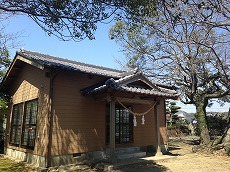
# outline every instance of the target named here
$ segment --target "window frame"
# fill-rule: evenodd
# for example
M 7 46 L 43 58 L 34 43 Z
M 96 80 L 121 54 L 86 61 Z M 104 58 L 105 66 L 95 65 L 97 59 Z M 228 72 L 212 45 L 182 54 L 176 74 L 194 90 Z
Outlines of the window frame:
M 117 133 L 120 136 L 116 136 L 116 134 L 115 135 L 115 143 L 118 144 L 134 143 L 134 139 L 133 116 L 130 112 L 121 106 L 116 104 L 115 107 L 115 134 L 116 132 L 116 129 L 118 126 L 119 134 Z M 109 144 L 110 136 L 110 108 L 108 104 L 106 106 L 106 120 L 105 118 L 106 123 L 105 130 L 106 128 L 105 135 L 105 143 L 108 144 Z M 127 130 L 129 133 L 129 137 L 127 138 L 126 136 L 126 139 L 129 139 L 125 141 L 124 138 L 124 136 L 122 133 L 122 129 L 125 129 L 123 128 L 128 126 L 129 128 L 129 130 Z M 123 112 L 129 113 L 129 118 L 128 122 L 124 122 L 122 121 L 122 117 L 124 116 Z M 133 106 L 129 105 L 126 107 L 130 109 L 128 110 L 132 110 L 132 107 Z M 119 120 L 117 123 L 116 120 L 117 114 L 119 117 L 118 116 Z M 117 111 L 119 111 L 119 116 L 117 113 Z
M 12 117 L 11 121 L 11 125 L 10 140 L 9 144 L 15 146 L 33 150 L 36 142 L 35 143 L 36 137 L 37 119 L 38 111 L 38 98 L 30 100 L 21 103 L 15 104 L 13 106 Z M 19 114 L 18 111 L 21 110 L 20 120 L 18 120 L 19 117 L 17 118 L 14 116 Z M 31 105 L 28 110 L 28 104 L 34 104 L 35 102 L 31 112 Z M 14 132 L 19 130 L 20 127 L 20 131 L 19 134 L 16 134 L 16 132 Z M 15 112 L 15 108 L 18 108 L 16 114 Z M 20 122 L 17 123 L 15 122 L 15 119 Z M 13 129 L 17 127 L 15 126 L 19 127 L 17 129 Z M 31 131 L 32 133 L 32 138 L 31 135 Z M 18 141 L 16 140 L 19 139 Z M 29 109 L 29 113 L 28 111 Z M 17 137 L 18 135 L 18 139 Z
M 134 142 L 133 137 L 133 115 L 126 109 L 120 106 L 116 106 L 115 109 L 115 130 L 117 127 L 118 131 L 115 131 L 115 136 L 115 140 L 117 144 L 129 143 L 133 143 Z M 128 106 L 129 110 L 130 110 L 133 108 L 130 106 Z M 116 135 L 117 132 L 118 135 Z
M 26 101 L 24 104 L 24 109 L 23 122 L 22 126 L 21 143 L 21 147 L 27 148 L 30 149 L 34 149 L 36 136 L 37 119 L 38 109 L 38 99 L 32 99 L 34 100 Z M 27 105 L 30 103 L 34 103 L 32 102 L 36 102 L 35 112 L 30 113 L 32 112 L 30 111 L 29 114 L 29 123 L 27 123 Z M 31 132 L 33 132 L 33 138 L 30 137 Z M 26 130 L 27 131 L 28 131 L 26 138 L 25 136 Z M 36 120 L 32 119 L 32 115 L 35 119 Z M 31 140 L 33 144 L 31 146 Z M 34 121 L 34 123 L 32 123 L 32 120 Z M 26 143 L 25 140 L 25 139 L 27 139 Z M 31 106 L 30 108 L 29 110 L 31 110 Z
M 24 103 L 21 103 L 13 105 L 12 115 L 11 124 L 10 140 L 9 144 L 12 145 L 19 146 L 21 141 L 22 124 L 23 120 L 22 117 L 23 119 L 23 111 Z M 17 112 L 15 114 L 15 108 Z M 20 132 L 19 133 L 19 134 L 16 133 Z M 20 107 L 21 109 L 19 109 Z M 19 111 L 21 110 L 21 112 Z M 15 120 L 16 118 L 16 122 Z M 18 142 L 17 140 L 18 138 Z

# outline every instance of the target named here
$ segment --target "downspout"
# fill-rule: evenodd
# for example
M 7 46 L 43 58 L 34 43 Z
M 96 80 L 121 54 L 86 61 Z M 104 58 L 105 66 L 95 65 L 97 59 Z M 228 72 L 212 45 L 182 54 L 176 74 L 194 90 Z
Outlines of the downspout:
M 4 154 L 6 154 L 6 151 L 9 145 L 10 140 L 11 126 L 12 116 L 13 106 L 12 97 L 10 97 L 10 100 L 9 100 L 7 112 L 6 125 L 4 136 L 5 136 L 4 145 Z
M 57 75 L 57 74 L 56 70 L 51 70 L 50 73 L 50 82 L 49 99 L 49 112 L 48 117 L 49 117 L 48 121 L 49 125 L 47 126 L 49 126 L 48 131 L 48 141 L 47 152 L 46 163 L 46 167 L 51 167 L 51 154 L 52 142 L 52 138 L 53 122 L 53 115 L 54 117 L 53 110 L 53 99 L 54 85 L 54 81 Z

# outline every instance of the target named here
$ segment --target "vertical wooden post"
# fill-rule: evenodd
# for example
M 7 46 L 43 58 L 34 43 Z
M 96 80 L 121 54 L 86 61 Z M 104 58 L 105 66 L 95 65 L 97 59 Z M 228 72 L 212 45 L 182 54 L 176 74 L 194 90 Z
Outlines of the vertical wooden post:
M 114 99 L 111 99 L 110 104 L 110 161 L 112 164 L 115 160 L 115 103 Z
M 49 104 L 48 121 L 48 141 L 47 148 L 46 163 L 46 167 L 51 167 L 52 165 L 51 155 L 52 143 L 52 136 L 53 126 L 54 110 L 54 103 L 53 99 L 54 91 L 54 85 L 55 79 L 57 76 L 57 72 L 56 70 L 52 71 L 51 69 L 50 84 L 49 100 Z
M 156 127 L 157 141 L 157 149 L 156 156 L 162 156 L 161 146 L 160 143 L 161 145 L 160 140 L 160 128 L 159 121 L 159 117 L 157 109 L 157 105 L 160 103 L 156 103 L 156 105 L 154 107 L 155 121 Z

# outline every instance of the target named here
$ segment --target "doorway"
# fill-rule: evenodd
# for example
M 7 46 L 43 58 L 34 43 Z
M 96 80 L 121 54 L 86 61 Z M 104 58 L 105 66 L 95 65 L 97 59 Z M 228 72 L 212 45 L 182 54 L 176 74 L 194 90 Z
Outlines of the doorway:
M 116 104 L 115 111 L 115 142 L 116 144 L 131 143 L 133 142 L 133 115 L 128 111 L 131 110 L 131 106 L 128 106 L 128 109 L 122 108 L 124 107 L 118 106 Z M 106 143 L 109 143 L 110 129 L 110 111 L 109 106 L 107 106 L 106 117 Z

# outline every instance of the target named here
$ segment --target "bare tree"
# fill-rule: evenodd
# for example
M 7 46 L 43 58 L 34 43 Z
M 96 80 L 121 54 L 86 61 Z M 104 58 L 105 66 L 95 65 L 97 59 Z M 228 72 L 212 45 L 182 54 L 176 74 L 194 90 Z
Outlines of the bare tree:
M 17 41 L 17 39 L 20 35 L 20 32 L 14 33 L 7 33 L 6 28 L 7 28 L 6 21 L 12 16 L 7 15 L 7 16 L 2 13 L 0 13 L 0 82 L 1 82 L 7 71 L 10 65 L 11 61 L 9 51 L 11 49 L 19 46 L 20 45 L 21 45 L 19 41 Z M 2 120 L 6 112 L 7 107 L 8 103 L 8 95 L 2 92 L 0 92 L 0 120 Z
M 110 30 L 110 37 L 118 42 L 127 56 L 127 64 L 131 67 L 138 67 L 146 73 L 149 77 L 157 78 L 161 81 L 177 85 L 181 94 L 181 99 L 184 104 L 195 104 L 198 123 L 201 132 L 200 134 L 202 141 L 206 145 L 212 145 L 206 121 L 206 107 L 210 105 L 212 100 L 216 98 L 219 99 L 225 98 L 225 101 L 229 101 L 230 89 L 230 54 L 229 50 L 230 46 L 229 17 L 229 5 L 228 1 L 204 1 L 206 2 L 191 0 L 185 1 L 164 1 L 158 4 L 155 16 L 142 18 L 141 22 L 135 24 L 123 21 L 117 22 L 115 26 Z
M 0 12 L 0 82 L 1 82 L 3 77 L 11 62 L 10 58 L 9 50 L 17 47 L 21 45 L 17 38 L 20 37 L 21 33 L 20 32 L 10 33 L 7 32 L 7 21 L 13 16 L 7 15 L 3 15 L 5 14 Z

